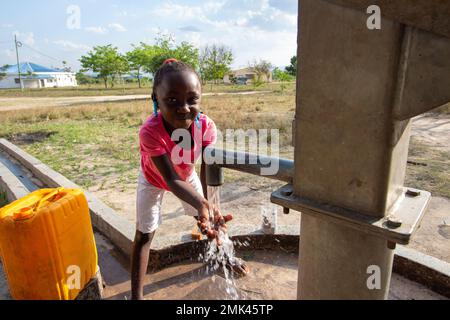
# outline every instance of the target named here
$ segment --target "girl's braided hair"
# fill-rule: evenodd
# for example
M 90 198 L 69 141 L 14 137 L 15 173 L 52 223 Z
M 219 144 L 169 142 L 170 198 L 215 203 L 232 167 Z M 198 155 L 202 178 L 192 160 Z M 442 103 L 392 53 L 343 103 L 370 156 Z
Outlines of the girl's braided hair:
M 192 72 L 199 78 L 197 72 L 188 65 L 183 62 L 173 58 L 169 58 L 171 59 L 166 59 L 156 72 L 154 76 L 154 80 L 152 94 L 152 98 L 153 100 L 156 95 L 156 89 L 161 82 L 162 82 L 163 76 L 169 73 L 173 72 L 177 72 L 188 71 Z

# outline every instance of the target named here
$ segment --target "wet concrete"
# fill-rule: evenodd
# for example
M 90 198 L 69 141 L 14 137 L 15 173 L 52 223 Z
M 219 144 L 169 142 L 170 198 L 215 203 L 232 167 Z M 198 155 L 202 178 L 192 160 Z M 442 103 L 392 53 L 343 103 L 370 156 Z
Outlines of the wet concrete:
M 6 154 L 2 152 L 0 152 L 0 163 L 2 164 L 17 177 L 22 184 L 31 192 L 39 189 L 39 187 L 36 183 L 34 178 L 33 181 L 29 176 L 29 171 L 24 168 L 20 165 L 16 161 Z
M 264 300 L 287 299 L 296 299 L 297 291 L 297 280 L 298 254 L 280 247 L 279 250 L 238 250 L 237 255 L 247 261 L 251 271 L 250 275 L 235 280 L 238 299 L 257 299 Z M 198 261 L 196 253 L 193 258 L 167 267 L 162 270 L 147 274 L 144 291 L 146 299 L 164 299 L 177 300 L 181 299 L 206 300 L 215 299 L 222 300 L 231 298 L 226 292 L 226 283 L 222 274 L 208 274 L 203 264 Z M 130 299 L 130 278 L 129 261 L 112 245 L 110 241 L 97 232 L 95 234 L 99 257 L 99 263 L 105 285 L 104 294 L 104 299 Z M 393 274 L 389 299 L 446 299 L 441 296 L 416 283 L 403 278 L 397 274 Z M 0 263 L 0 299 L 11 299 L 1 265 Z M 29 183 L 30 190 L 37 186 L 27 172 L 20 172 L 20 176 Z M 272 248 L 266 243 L 259 241 L 256 248 Z M 254 221 L 253 230 L 246 230 L 245 234 L 254 233 L 254 228 L 258 229 L 258 222 Z M 16 170 L 13 163 L 2 158 L 2 163 L 7 163 L 12 169 Z M 280 219 L 286 218 L 299 220 L 299 216 L 291 214 Z M 187 224 L 189 231 L 192 225 L 192 218 L 186 217 L 191 222 Z M 260 218 L 259 212 L 253 216 Z M 299 226 L 299 222 L 293 225 Z M 191 236 L 188 232 L 185 236 Z M 159 239 L 155 239 L 155 245 Z
M 297 279 L 298 255 L 287 251 L 259 250 L 239 250 L 237 256 L 246 260 L 250 269 L 250 275 L 235 280 L 238 299 L 277 300 L 292 300 L 297 298 Z M 203 264 L 193 257 L 194 259 L 172 265 L 157 272 L 147 274 L 145 281 L 144 293 L 146 299 L 157 300 L 224 300 L 232 298 L 225 293 L 227 285 L 222 273 L 209 274 Z M 96 231 L 95 235 L 99 258 L 99 263 L 104 283 L 104 299 L 113 300 L 125 300 L 130 299 L 130 276 L 129 261 L 103 236 Z M 392 275 L 389 300 L 445 300 L 446 298 L 430 290 L 395 273 Z M 0 300 L 11 300 L 1 264 L 0 265 Z
M 297 296 L 297 280 L 298 254 L 289 252 L 268 250 L 240 250 L 236 255 L 246 260 L 250 270 L 250 275 L 235 280 L 238 295 L 238 299 L 277 300 L 294 300 Z M 159 271 L 147 274 L 145 281 L 144 293 L 146 299 L 157 300 L 224 300 L 232 298 L 226 292 L 226 282 L 222 274 L 208 274 L 206 268 L 195 257 L 191 260 L 172 265 Z M 97 233 L 96 238 L 99 255 L 99 262 L 105 284 L 104 293 L 104 298 L 111 300 L 125 300 L 130 299 L 130 283 L 129 262 L 101 235 Z M 445 300 L 446 298 L 430 290 L 423 286 L 394 273 L 392 277 L 389 295 L 389 300 Z

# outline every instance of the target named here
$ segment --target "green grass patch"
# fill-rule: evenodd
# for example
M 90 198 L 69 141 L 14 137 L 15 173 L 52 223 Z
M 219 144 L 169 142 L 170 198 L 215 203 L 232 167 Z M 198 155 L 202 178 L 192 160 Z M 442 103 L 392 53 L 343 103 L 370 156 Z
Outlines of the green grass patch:
M 0 112 L 0 137 L 5 138 L 18 145 L 26 151 L 79 185 L 86 188 L 93 186 L 104 189 L 122 190 L 126 185 L 135 183 L 138 173 L 140 157 L 138 135 L 139 128 L 152 111 L 147 101 L 132 101 L 126 102 L 48 108 L 36 108 L 22 112 L 10 111 Z M 280 143 L 287 146 L 291 140 L 291 123 L 294 113 L 292 109 L 296 96 L 273 92 L 263 94 L 247 95 L 208 96 L 203 99 L 202 107 L 204 112 L 214 119 L 219 129 L 231 128 L 258 129 L 280 128 Z M 257 105 L 261 109 L 258 113 L 254 111 Z M 226 111 L 226 117 L 223 110 L 236 110 L 232 112 Z
M 139 128 L 151 112 L 151 107 L 147 101 L 132 101 L 116 103 L 105 103 L 65 107 L 37 108 L 21 112 L 13 111 L 0 112 L 0 137 L 6 138 L 84 188 L 96 186 L 97 190 L 123 190 L 129 185 L 135 184 L 138 172 L 140 159 L 138 135 Z M 222 95 L 203 97 L 202 110 L 215 121 L 219 129 L 279 129 L 280 137 L 280 157 L 292 158 L 293 154 L 291 125 L 295 110 L 295 87 L 292 85 L 283 91 L 276 91 L 251 95 Z M 429 191 L 436 196 L 450 197 L 450 154 L 412 139 L 410 147 L 405 185 Z M 226 181 L 248 180 L 253 177 L 230 170 L 225 170 Z M 261 179 L 255 177 L 255 184 L 266 183 Z

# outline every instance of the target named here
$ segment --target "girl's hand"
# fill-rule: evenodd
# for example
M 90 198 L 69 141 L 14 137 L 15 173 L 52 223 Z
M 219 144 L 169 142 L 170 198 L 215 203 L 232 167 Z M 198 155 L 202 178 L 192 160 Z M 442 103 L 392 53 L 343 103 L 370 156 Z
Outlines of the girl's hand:
M 209 222 L 208 224 L 209 218 L 209 204 L 205 198 L 205 201 L 203 201 L 202 205 L 198 211 L 198 225 L 202 233 L 203 234 L 207 234 L 208 230 L 208 228 Z
M 208 224 L 202 224 L 203 227 L 206 227 L 206 233 L 209 239 L 212 240 L 216 239 L 217 243 L 218 247 L 219 246 L 223 243 L 222 242 L 219 238 L 219 231 L 220 231 L 226 234 L 227 232 L 227 227 L 226 222 L 230 221 L 232 219 L 232 215 L 230 214 L 224 217 L 221 213 L 219 209 L 215 207 L 213 210 L 213 221 L 210 221 L 209 226 L 207 228 Z
M 231 214 L 230 214 L 223 216 L 219 209 L 218 208 L 214 208 L 214 228 L 217 230 L 219 230 L 219 228 L 227 228 L 226 223 L 232 220 L 233 218 Z

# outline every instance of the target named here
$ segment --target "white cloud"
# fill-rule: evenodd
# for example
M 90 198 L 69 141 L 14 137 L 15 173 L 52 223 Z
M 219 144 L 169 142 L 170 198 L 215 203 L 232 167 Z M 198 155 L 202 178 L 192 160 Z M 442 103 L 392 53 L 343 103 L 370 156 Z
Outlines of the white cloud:
M 56 40 L 58 41 L 53 41 L 53 43 L 60 46 L 66 51 L 81 51 L 81 50 L 85 51 L 90 49 L 90 47 L 86 45 L 82 44 L 75 43 L 67 40 Z
M 162 17 L 163 18 L 170 17 L 171 19 L 175 18 L 181 20 L 185 20 L 194 19 L 202 21 L 209 21 L 206 15 L 217 14 L 226 2 L 227 1 L 209 1 L 197 6 L 176 4 L 172 2 L 166 2 L 160 7 L 149 12 L 154 16 Z
M 85 30 L 91 33 L 98 34 L 107 34 L 109 30 L 108 29 L 118 32 L 124 32 L 128 30 L 122 25 L 118 23 L 110 23 L 107 28 L 100 26 L 96 26 L 86 27 Z
M 105 34 L 109 31 L 107 29 L 100 26 L 92 26 L 90 27 L 85 27 L 85 30 L 91 33 L 100 34 Z
M 184 34 L 180 39 L 182 41 L 186 41 L 192 44 L 196 47 L 200 47 L 204 45 L 204 41 L 202 41 L 202 38 L 200 34 L 198 33 L 192 32 Z
M 13 24 L 2 24 L 1 27 L 4 28 L 12 28 L 13 26 Z
M 200 29 L 194 26 L 190 25 L 189 25 L 187 26 L 186 26 L 178 28 L 178 29 L 182 31 L 198 33 L 199 32 L 203 32 Z
M 120 32 L 124 32 L 128 30 L 125 27 L 118 23 L 112 23 L 108 25 L 109 28 L 114 30 L 115 31 Z
M 18 41 L 19 41 L 27 45 L 32 46 L 35 44 L 34 33 L 32 32 L 22 32 L 24 33 L 17 31 L 13 32 L 13 35 L 16 35 Z
M 232 26 L 245 27 L 256 27 L 261 30 L 282 31 L 288 31 L 292 30 L 296 32 L 297 18 L 297 12 L 284 11 L 271 5 L 269 0 L 229 0 L 220 2 L 208 2 L 198 5 L 191 6 L 170 2 L 166 2 L 161 6 L 151 11 L 152 18 L 160 18 L 164 19 L 169 18 L 188 25 L 192 25 L 201 30 L 208 30 L 212 27 L 218 32 L 223 29 L 228 29 Z M 179 29 L 185 31 L 190 31 L 188 30 Z
M 98 40 L 98 35 L 102 35 L 115 45 L 128 51 L 130 42 L 137 43 L 141 42 L 154 43 L 156 34 L 172 34 L 178 43 L 182 41 L 188 41 L 200 48 L 208 44 L 222 44 L 231 48 L 235 58 L 233 68 L 243 66 L 254 59 L 265 59 L 278 66 L 288 65 L 290 57 L 296 54 L 297 46 L 297 0 L 207 0 L 203 1 L 195 0 L 165 0 L 154 6 L 154 1 L 146 1 L 144 5 L 130 4 L 109 4 L 111 12 L 109 20 L 85 25 L 85 36 L 94 41 Z M 54 41 L 50 36 L 49 43 L 67 51 L 88 50 L 88 45 L 76 43 L 76 39 Z
M 8 49 L 3 51 L 6 56 L 11 59 L 14 58 L 16 58 L 15 53 L 15 51 L 11 49 Z
M 287 0 L 278 7 L 273 6 L 273 1 L 265 0 L 228 0 L 223 2 L 209 2 L 189 6 L 173 2 L 167 2 L 152 11 L 152 18 L 163 21 L 160 25 L 164 26 L 168 17 L 177 23 L 172 29 L 176 28 L 176 40 L 187 41 L 198 47 L 202 47 L 208 44 L 222 44 L 231 48 L 234 56 L 233 68 L 243 67 L 255 59 L 266 59 L 276 66 L 287 66 L 291 57 L 297 53 L 297 11 L 292 9 L 297 4 Z M 193 32 L 194 28 L 200 30 L 201 33 Z
M 169 3 L 164 3 L 161 7 L 154 9 L 150 12 L 153 15 L 164 18 L 168 17 L 186 20 L 199 16 L 202 12 L 200 7 L 190 6 L 186 6 L 177 4 Z

